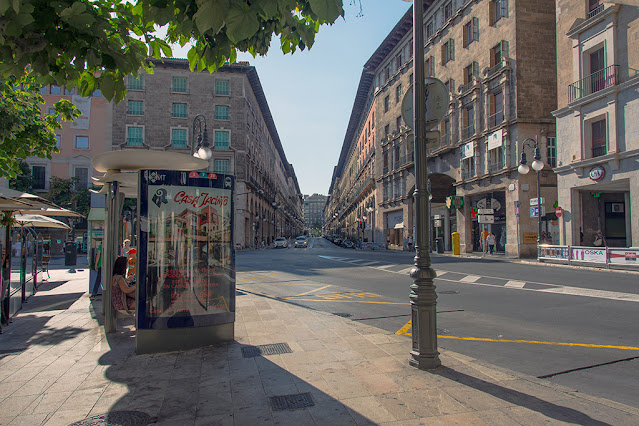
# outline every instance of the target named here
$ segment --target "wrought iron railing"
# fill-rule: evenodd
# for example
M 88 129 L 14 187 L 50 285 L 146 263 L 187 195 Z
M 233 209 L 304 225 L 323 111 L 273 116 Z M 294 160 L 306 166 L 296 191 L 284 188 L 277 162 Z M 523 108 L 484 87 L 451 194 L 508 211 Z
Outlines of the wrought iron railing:
M 497 126 L 503 122 L 504 118 L 504 116 L 503 111 L 499 111 L 494 114 L 489 116 L 488 119 L 488 124 L 489 128 L 492 128 Z
M 464 139 L 468 139 L 475 135 L 475 130 L 474 125 L 472 125 L 462 129 L 462 138 Z
M 588 13 L 586 19 L 589 19 L 597 15 L 603 11 L 604 9 L 604 4 L 600 4 L 600 5 Z
M 592 158 L 601 156 L 606 155 L 607 151 L 606 147 L 607 146 L 603 145 L 592 146 Z
M 504 67 L 504 63 L 501 59 L 498 63 L 491 67 L 487 69 L 486 74 L 487 77 L 491 76 L 495 74 Z
M 596 92 L 619 84 L 619 65 L 611 65 L 603 69 L 592 74 L 587 77 L 569 85 L 569 102 L 572 102 Z
M 504 164 L 503 160 L 500 160 L 496 162 L 489 162 L 488 167 L 489 172 L 493 173 L 501 170 L 504 168 Z
M 460 87 L 460 93 L 464 93 L 472 89 L 475 83 L 475 82 L 471 80 L 469 83 L 465 84 Z

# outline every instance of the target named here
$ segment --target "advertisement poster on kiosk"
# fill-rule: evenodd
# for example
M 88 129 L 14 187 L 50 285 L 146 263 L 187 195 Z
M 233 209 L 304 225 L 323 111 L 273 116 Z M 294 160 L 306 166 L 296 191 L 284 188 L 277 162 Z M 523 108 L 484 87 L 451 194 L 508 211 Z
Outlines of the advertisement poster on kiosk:
M 204 172 L 191 172 L 160 170 L 140 170 L 140 246 L 143 250 L 138 250 L 139 287 L 137 328 L 142 329 L 162 329 L 209 326 L 235 322 L 235 255 L 233 241 L 233 204 L 234 176 Z

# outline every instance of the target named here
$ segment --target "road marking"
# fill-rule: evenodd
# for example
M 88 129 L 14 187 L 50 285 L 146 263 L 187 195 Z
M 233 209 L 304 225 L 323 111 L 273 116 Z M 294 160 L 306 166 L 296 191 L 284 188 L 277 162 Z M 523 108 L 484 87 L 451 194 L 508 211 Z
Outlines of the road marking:
M 271 274 L 262 275 L 257 277 L 252 278 L 240 281 L 236 281 L 236 284 L 239 284 L 258 279 L 270 276 L 275 275 L 275 273 L 271 273 Z
M 468 275 L 459 280 L 459 282 L 470 283 L 474 283 L 480 279 L 482 277 L 478 276 L 472 275 Z
M 389 264 L 387 265 L 377 266 L 373 266 L 372 268 L 380 270 L 385 270 L 390 267 L 397 266 L 394 264 Z
M 376 261 L 370 261 L 365 263 L 360 264 L 360 266 L 369 266 L 380 263 Z
M 414 269 L 414 265 L 413 267 L 406 268 L 396 272 L 403 274 L 408 274 Z
M 526 282 L 514 280 L 510 280 L 503 286 L 511 288 L 524 288 L 524 287 L 526 284 Z
M 284 298 L 285 300 L 305 295 L 321 290 L 333 286 L 331 285 L 327 285 L 325 286 L 308 291 L 303 293 L 292 296 L 286 297 Z
M 626 301 L 639 302 L 639 295 L 626 293 L 608 291 L 604 290 L 596 290 L 592 289 L 563 286 L 557 286 L 553 288 L 543 289 L 537 289 L 536 291 L 559 294 L 583 296 L 587 297 L 600 298 L 614 300 Z
M 306 283 L 301 283 L 279 282 L 252 282 L 250 283 L 237 283 L 240 285 L 282 285 L 287 286 L 285 285 L 296 286 L 313 286 L 320 285 L 322 284 L 310 282 Z
M 497 339 L 485 338 L 465 337 L 441 335 L 437 335 L 437 338 L 473 341 L 479 341 L 503 343 L 517 343 L 538 344 L 547 345 L 570 346 L 594 348 L 616 349 L 625 350 L 635 350 L 639 351 L 639 347 L 607 345 L 587 344 L 579 343 L 557 342 L 536 341 L 513 339 Z M 407 332 L 412 328 L 412 320 L 407 323 L 394 334 L 412 336 L 412 334 Z
M 371 304 L 394 305 L 410 305 L 410 302 L 396 302 L 374 301 L 351 300 L 317 299 L 291 299 L 292 296 L 284 299 L 296 301 L 317 302 L 345 303 L 356 303 Z

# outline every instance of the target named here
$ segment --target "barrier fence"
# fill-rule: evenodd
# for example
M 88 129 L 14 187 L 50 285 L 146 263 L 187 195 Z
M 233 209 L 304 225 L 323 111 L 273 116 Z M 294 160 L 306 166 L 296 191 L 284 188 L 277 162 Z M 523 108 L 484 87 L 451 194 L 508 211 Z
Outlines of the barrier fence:
M 615 266 L 624 266 L 639 267 L 639 248 L 633 248 L 597 247 L 575 246 L 549 245 L 540 245 L 538 248 L 538 261 L 547 261 L 571 264 L 590 263 L 606 265 L 606 267 Z

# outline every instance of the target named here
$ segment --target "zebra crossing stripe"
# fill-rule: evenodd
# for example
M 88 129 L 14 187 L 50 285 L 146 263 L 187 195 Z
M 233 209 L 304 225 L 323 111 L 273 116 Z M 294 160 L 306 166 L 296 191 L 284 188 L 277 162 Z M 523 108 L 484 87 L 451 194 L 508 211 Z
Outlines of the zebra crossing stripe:
M 469 283 L 474 283 L 480 279 L 482 277 L 473 275 L 467 275 L 467 276 L 459 280 L 460 282 Z
M 524 288 L 526 282 L 515 280 L 510 280 L 503 286 L 507 287 L 514 288 Z

